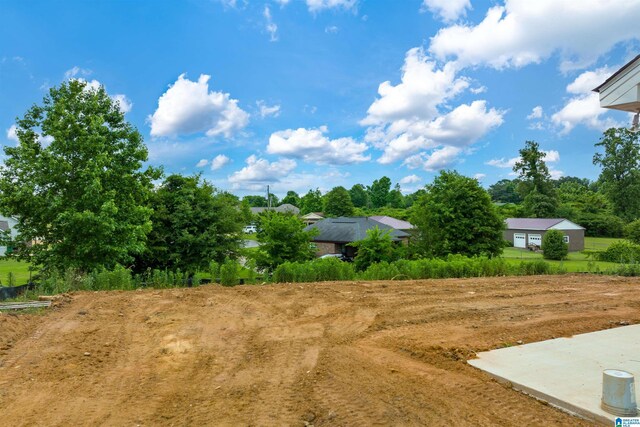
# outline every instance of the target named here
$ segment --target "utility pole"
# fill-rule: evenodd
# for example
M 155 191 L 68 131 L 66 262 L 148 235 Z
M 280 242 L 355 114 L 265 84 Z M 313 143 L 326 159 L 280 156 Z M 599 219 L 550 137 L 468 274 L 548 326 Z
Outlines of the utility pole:
M 267 185 L 267 205 L 269 211 L 271 207 L 270 189 L 269 185 Z

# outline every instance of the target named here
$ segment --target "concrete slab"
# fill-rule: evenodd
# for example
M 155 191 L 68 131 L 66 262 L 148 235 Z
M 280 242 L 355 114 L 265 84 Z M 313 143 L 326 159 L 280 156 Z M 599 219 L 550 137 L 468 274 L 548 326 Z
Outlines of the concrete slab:
M 597 332 L 578 335 L 568 338 L 561 338 L 479 353 L 477 359 L 469 360 L 468 363 L 486 372 L 498 380 L 512 384 L 513 388 L 524 392 L 560 408 L 586 418 L 609 425 L 615 420 L 615 416 L 606 412 L 600 408 L 602 393 L 602 377 L 604 369 L 620 369 L 634 374 L 636 385 L 636 396 L 640 379 L 640 325 L 632 325 Z

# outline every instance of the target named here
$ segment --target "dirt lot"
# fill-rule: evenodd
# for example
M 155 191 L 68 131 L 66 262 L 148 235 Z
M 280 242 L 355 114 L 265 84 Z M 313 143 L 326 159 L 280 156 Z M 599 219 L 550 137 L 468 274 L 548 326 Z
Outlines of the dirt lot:
M 604 329 L 640 321 L 640 280 L 577 275 L 573 276 L 394 282 L 295 284 L 223 288 L 218 286 L 160 291 L 78 293 L 44 314 L 0 315 L 0 425 L 143 425 L 318 426 L 427 425 L 512 426 L 589 425 L 494 381 L 464 362 L 478 351 Z

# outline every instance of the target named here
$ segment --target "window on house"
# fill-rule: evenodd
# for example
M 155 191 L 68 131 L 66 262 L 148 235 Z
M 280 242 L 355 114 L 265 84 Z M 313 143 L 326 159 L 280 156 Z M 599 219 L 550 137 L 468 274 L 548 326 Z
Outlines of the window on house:
M 566 235 L 562 237 L 564 238 L 563 239 L 564 243 L 567 243 L 568 244 L 570 240 L 569 238 L 570 237 Z

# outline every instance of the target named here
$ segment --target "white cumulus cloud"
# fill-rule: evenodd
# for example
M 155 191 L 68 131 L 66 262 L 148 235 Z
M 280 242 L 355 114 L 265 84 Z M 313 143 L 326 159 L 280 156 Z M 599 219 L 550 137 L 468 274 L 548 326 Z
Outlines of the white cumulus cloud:
M 618 43 L 640 38 L 640 27 L 637 23 L 640 15 L 640 3 L 636 0 L 618 0 L 614 2 L 603 0 L 505 0 L 504 5 L 498 5 L 489 9 L 483 21 L 476 25 L 459 24 L 442 29 L 431 39 L 429 51 L 442 60 L 454 59 L 459 67 L 485 65 L 497 68 L 521 67 L 531 63 L 538 63 L 556 53 L 562 57 L 561 69 L 568 70 L 587 67 Z
M 465 17 L 467 9 L 471 9 L 471 5 L 470 0 L 423 0 L 423 9 L 427 9 L 432 13 L 439 16 L 443 21 L 448 22 L 456 21 L 461 17 Z
M 422 49 L 414 48 L 407 52 L 402 70 L 401 82 L 394 86 L 388 81 L 382 83 L 378 90 L 379 97 L 371 104 L 364 119 L 359 122 L 367 127 L 365 140 L 384 152 L 377 161 L 383 165 L 401 161 L 410 168 L 421 167 L 431 170 L 443 165 L 452 164 L 456 156 L 465 152 L 464 148 L 476 142 L 490 131 L 503 123 L 504 112 L 493 108 L 488 108 L 485 100 L 476 100 L 468 104 L 461 104 L 453 108 L 449 105 L 456 96 L 469 88 L 469 79 L 457 76 L 455 68 L 449 63 L 439 67 L 435 61 L 426 56 Z
M 237 105 L 238 101 L 230 98 L 228 93 L 209 91 L 209 75 L 200 75 L 198 81 L 189 81 L 183 73 L 178 79 L 158 100 L 158 107 L 153 115 L 149 116 L 151 127 L 151 135 L 155 137 L 164 136 L 175 136 L 179 134 L 190 134 L 204 132 L 208 136 L 217 136 L 222 135 L 229 137 L 246 126 L 250 116 Z
M 290 159 L 284 159 L 273 162 L 252 155 L 246 159 L 246 166 L 232 174 L 228 179 L 234 189 L 253 189 L 271 183 L 278 182 L 292 172 L 297 165 L 295 161 Z
M 133 104 L 130 100 L 130 99 L 125 96 L 127 95 L 121 94 L 116 94 L 110 97 L 118 104 L 120 110 L 125 114 L 131 111 Z
M 200 168 L 204 167 L 208 164 L 208 160 L 206 159 L 201 159 L 196 165 L 196 167 Z
M 485 163 L 488 165 L 500 168 L 506 168 L 513 169 L 513 168 L 517 162 L 521 161 L 521 157 L 520 156 L 507 159 L 503 158 L 497 159 L 493 159 Z M 556 163 L 560 161 L 560 153 L 556 150 L 548 150 L 550 151 L 541 150 L 544 154 L 543 160 L 547 163 Z
M 265 101 L 261 100 L 257 100 L 256 104 L 259 109 L 259 113 L 262 118 L 265 118 L 270 116 L 277 117 L 280 115 L 280 111 L 281 109 L 280 105 L 276 105 L 270 106 L 266 105 Z
M 348 137 L 333 139 L 329 138 L 324 134 L 328 132 L 326 125 L 316 129 L 289 129 L 273 133 L 270 137 L 267 149 L 267 153 L 300 159 L 309 162 L 320 164 L 331 164 L 336 165 L 358 163 L 370 160 L 370 156 L 364 154 L 368 147 L 366 143 L 360 143 Z
M 6 138 L 11 141 L 18 142 L 19 142 L 19 140 L 16 131 L 16 126 L 14 123 L 13 126 L 12 124 L 8 130 L 7 128 L 6 134 Z
M 527 119 L 531 120 L 535 119 L 539 119 L 543 117 L 543 110 L 542 106 L 537 106 L 533 108 L 531 113 L 527 116 Z
M 411 184 L 420 182 L 422 179 L 416 175 L 414 174 L 403 177 L 399 182 L 401 184 Z
M 558 111 L 551 116 L 551 122 L 555 125 L 561 127 L 560 134 L 566 134 L 570 132 L 578 125 L 583 125 L 592 129 L 601 130 L 621 125 L 611 118 L 602 116 L 606 115 L 607 110 L 600 107 L 599 97 L 598 93 L 592 92 L 592 89 L 602 83 L 612 74 L 613 70 L 607 67 L 603 67 L 592 71 L 586 71 L 581 74 L 572 82 L 566 88 L 567 92 L 572 95 L 565 104 L 562 109 Z
M 212 171 L 219 170 L 230 162 L 230 158 L 225 155 L 221 154 L 215 157 L 211 162 L 211 169 Z

